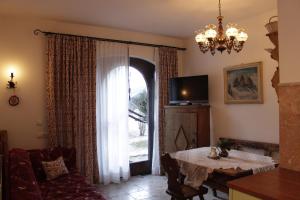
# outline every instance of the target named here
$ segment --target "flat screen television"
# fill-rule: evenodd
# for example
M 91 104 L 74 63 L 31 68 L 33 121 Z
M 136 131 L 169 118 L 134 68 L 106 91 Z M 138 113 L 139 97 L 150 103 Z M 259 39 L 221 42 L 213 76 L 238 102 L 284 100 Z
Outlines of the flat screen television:
M 184 104 L 188 103 L 195 104 L 206 104 L 209 102 L 208 95 L 208 75 L 199 75 L 201 76 L 180 77 L 175 78 L 171 78 L 169 81 L 169 103 L 172 104 Z

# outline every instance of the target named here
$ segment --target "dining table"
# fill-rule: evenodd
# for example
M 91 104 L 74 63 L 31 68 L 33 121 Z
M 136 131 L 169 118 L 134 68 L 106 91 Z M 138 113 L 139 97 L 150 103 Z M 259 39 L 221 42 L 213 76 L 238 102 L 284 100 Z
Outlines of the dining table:
M 226 157 L 210 158 L 211 147 L 202 147 L 198 148 L 174 152 L 170 154 L 172 158 L 176 159 L 180 167 L 181 172 L 185 177 L 185 184 L 189 185 L 195 188 L 197 188 L 203 184 L 206 184 L 210 186 L 214 189 L 219 189 L 224 192 L 228 192 L 227 181 L 233 180 L 241 177 L 259 173 L 269 171 L 275 169 L 276 165 L 275 161 L 271 157 L 242 151 L 238 150 L 232 150 L 228 151 L 228 156 Z

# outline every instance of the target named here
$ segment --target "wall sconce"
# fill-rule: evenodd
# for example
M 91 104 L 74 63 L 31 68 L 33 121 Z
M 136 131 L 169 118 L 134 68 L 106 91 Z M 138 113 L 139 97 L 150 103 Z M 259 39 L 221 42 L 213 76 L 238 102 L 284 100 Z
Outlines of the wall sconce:
M 8 82 L 7 87 L 8 89 L 12 89 L 16 88 L 16 82 L 14 82 L 13 78 L 15 77 L 13 72 L 10 73 L 10 78 L 11 78 Z

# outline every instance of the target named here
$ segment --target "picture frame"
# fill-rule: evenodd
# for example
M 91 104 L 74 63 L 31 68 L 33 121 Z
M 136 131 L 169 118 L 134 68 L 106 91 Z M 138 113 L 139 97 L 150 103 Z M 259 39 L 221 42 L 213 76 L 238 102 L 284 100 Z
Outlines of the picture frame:
M 233 66 L 228 67 L 224 68 L 224 104 L 264 104 L 263 93 L 263 72 L 262 70 L 263 66 L 263 62 L 255 62 Z

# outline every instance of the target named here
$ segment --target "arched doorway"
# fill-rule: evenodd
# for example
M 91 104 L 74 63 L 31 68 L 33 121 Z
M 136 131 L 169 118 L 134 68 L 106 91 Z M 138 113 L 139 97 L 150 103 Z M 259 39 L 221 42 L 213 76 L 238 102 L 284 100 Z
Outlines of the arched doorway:
M 150 174 L 151 172 L 153 145 L 154 117 L 154 95 L 155 85 L 154 80 L 155 66 L 151 63 L 145 60 L 138 58 L 130 57 L 129 78 L 129 141 L 130 167 L 131 175 Z

